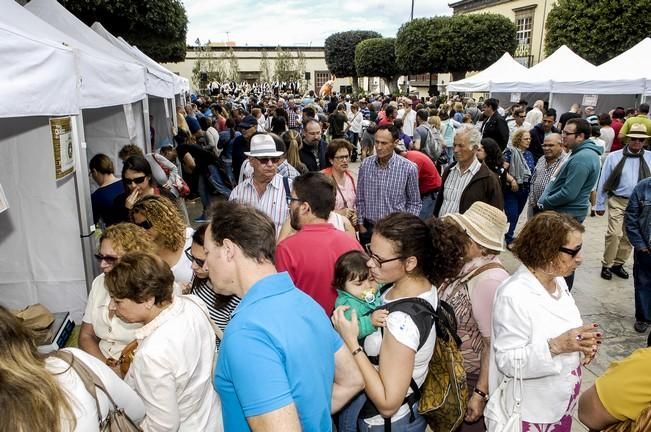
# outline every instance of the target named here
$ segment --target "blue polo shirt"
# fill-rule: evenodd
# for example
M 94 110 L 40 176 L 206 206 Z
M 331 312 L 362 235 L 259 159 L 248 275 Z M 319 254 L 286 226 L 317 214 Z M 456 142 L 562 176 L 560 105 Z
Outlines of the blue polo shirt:
M 287 272 L 282 272 L 264 278 L 251 287 L 233 313 L 222 342 L 215 377 L 215 384 L 222 401 L 225 431 L 250 431 L 246 418 L 268 413 L 294 403 L 297 408 L 303 431 L 331 431 L 331 401 L 335 367 L 334 356 L 343 343 L 331 324 L 323 309 L 311 297 L 295 287 Z

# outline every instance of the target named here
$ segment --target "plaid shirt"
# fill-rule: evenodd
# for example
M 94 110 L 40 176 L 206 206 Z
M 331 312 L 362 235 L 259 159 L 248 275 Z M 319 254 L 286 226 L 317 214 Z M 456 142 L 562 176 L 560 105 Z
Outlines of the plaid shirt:
M 552 176 L 557 172 L 559 167 L 563 164 L 570 153 L 563 152 L 559 158 L 555 162 L 548 164 L 545 157 L 541 157 L 538 161 L 533 172 L 530 183 L 531 187 L 529 195 L 529 205 L 533 207 L 537 207 L 537 204 L 545 189 L 551 180 Z
M 406 212 L 418 215 L 422 205 L 418 185 L 418 171 L 416 165 L 405 158 L 393 154 L 386 167 L 381 167 L 377 161 L 377 156 L 370 156 L 363 161 L 359 171 L 356 201 L 360 224 L 365 220 L 373 223 L 393 212 Z
M 301 115 L 294 111 L 290 110 L 289 109 L 288 116 L 288 128 L 290 129 L 294 129 L 299 130 L 301 127 Z

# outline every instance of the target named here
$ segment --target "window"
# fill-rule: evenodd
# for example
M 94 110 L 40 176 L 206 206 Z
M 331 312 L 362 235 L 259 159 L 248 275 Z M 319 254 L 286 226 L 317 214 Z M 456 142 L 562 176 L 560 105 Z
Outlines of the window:
M 315 71 L 314 74 L 314 90 L 318 93 L 323 85 L 330 79 L 330 72 L 328 71 Z
M 515 11 L 516 37 L 518 44 L 515 53 L 514 59 L 525 66 L 531 66 L 532 39 L 534 12 L 534 8 L 527 8 L 527 9 Z

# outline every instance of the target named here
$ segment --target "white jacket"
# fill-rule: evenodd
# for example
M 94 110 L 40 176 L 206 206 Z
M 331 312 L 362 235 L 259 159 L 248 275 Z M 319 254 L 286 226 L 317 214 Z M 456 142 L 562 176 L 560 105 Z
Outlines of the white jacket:
M 498 288 L 493 309 L 492 342 L 489 375 L 489 392 L 493 392 L 503 380 L 504 376 L 512 377 L 514 373 L 514 354 L 520 348 L 523 353 L 523 369 L 522 420 L 534 423 L 553 423 L 559 420 L 565 413 L 579 377 L 572 373 L 580 366 L 580 353 L 567 353 L 552 357 L 547 340 L 582 325 L 581 315 L 562 277 L 556 279 L 562 296 L 558 299 L 553 298 L 529 270 L 522 264 L 519 269 Z M 512 388 L 509 384 L 507 393 L 511 393 Z

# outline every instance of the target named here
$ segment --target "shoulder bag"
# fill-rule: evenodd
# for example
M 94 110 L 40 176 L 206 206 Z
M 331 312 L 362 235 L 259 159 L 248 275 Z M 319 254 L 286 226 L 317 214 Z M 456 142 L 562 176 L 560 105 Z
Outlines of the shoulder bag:
M 504 377 L 501 383 L 496 390 L 492 393 L 484 411 L 484 415 L 486 422 L 488 432 L 522 432 L 521 405 L 523 384 L 522 369 L 522 352 L 520 349 L 515 352 L 515 366 L 514 377 Z M 512 386 L 512 397 L 508 393 L 508 386 Z

